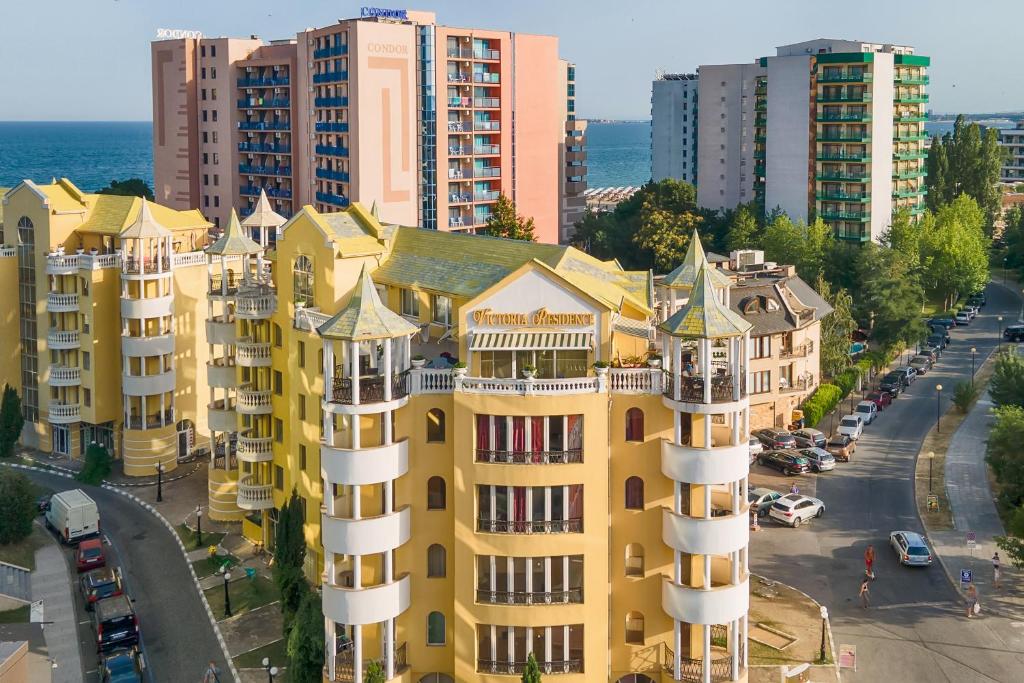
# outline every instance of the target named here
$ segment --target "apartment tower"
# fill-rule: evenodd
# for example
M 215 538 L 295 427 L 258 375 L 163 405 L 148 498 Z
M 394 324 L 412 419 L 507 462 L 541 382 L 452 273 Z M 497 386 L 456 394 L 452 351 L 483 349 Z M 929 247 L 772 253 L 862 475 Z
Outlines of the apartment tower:
M 653 82 L 651 102 L 652 121 L 651 138 L 652 179 L 656 181 L 673 178 L 697 185 L 698 78 L 696 74 L 665 74 L 661 75 Z

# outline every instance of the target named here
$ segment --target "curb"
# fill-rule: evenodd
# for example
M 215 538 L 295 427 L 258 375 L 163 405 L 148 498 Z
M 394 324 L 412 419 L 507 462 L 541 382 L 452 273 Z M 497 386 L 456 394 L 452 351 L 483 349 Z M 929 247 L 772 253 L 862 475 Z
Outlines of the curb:
M 66 475 L 75 478 L 79 471 L 74 469 L 51 464 L 41 461 L 34 457 L 24 453 L 20 453 L 22 457 L 45 468 L 44 471 L 56 474 Z M 156 486 L 156 482 L 127 482 L 117 483 L 107 480 L 103 480 L 102 485 L 107 485 L 125 488 Z M 199 470 L 200 463 L 196 460 L 194 468 L 189 471 L 172 477 L 166 477 L 162 479 L 163 483 L 169 483 L 183 479 L 195 473 Z
M 154 507 L 115 485 L 105 483 L 100 486 L 106 490 L 118 493 L 153 514 L 165 527 L 172 535 L 176 541 L 191 575 L 195 586 L 206 612 L 234 681 L 240 683 L 239 675 L 205 595 L 201 589 L 193 567 L 188 560 L 184 545 L 171 523 Z M 0 465 L 13 468 L 34 471 L 74 479 L 73 474 L 66 473 L 74 471 L 60 468 L 66 472 L 48 470 L 40 467 L 11 463 L 0 463 Z
M 841 681 L 841 673 L 835 647 L 835 643 L 831 626 L 831 614 L 825 619 L 830 651 L 833 661 L 837 681 Z M 783 582 L 750 572 L 750 576 L 777 584 L 781 585 L 805 597 L 820 608 L 822 604 L 806 593 L 790 585 Z M 828 666 L 826 665 L 817 665 L 820 666 Z

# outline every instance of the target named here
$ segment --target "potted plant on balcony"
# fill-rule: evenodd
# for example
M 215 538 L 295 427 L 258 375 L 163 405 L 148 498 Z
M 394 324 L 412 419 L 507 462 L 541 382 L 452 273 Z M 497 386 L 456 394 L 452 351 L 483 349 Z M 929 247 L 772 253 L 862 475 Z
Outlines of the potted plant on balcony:
M 526 380 L 533 380 L 536 374 L 537 369 L 534 365 L 526 364 L 521 367 L 522 373 Z
M 659 353 L 655 352 L 648 353 L 647 361 L 647 365 L 651 368 L 660 368 L 662 364 L 662 357 Z
M 465 362 L 459 361 L 452 368 L 452 372 L 455 377 L 465 377 L 468 371 L 468 367 Z
M 426 357 L 420 354 L 416 354 L 411 357 L 411 364 L 414 369 L 421 369 L 425 366 L 426 362 Z
M 609 362 L 602 360 L 598 360 L 593 363 L 592 368 L 593 366 L 596 376 L 603 377 L 607 375 L 609 371 Z

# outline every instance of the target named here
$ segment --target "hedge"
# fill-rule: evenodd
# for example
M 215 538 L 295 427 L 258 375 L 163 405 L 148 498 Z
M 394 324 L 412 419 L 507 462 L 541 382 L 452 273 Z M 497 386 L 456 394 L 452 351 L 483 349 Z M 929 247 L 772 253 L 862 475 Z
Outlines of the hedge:
M 861 372 L 859 368 L 855 366 L 844 370 L 832 379 L 833 384 L 839 388 L 842 396 L 847 395 L 856 388 Z
M 833 384 L 823 383 L 804 401 L 802 408 L 804 415 L 804 424 L 810 427 L 816 426 L 826 414 L 830 412 L 838 403 L 844 394 L 841 388 Z

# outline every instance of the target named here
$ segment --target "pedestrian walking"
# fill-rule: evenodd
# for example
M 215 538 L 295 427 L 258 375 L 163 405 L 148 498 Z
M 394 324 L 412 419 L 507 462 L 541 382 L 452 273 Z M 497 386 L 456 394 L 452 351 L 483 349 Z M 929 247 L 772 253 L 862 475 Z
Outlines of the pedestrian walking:
M 993 581 L 994 587 L 998 588 L 1000 587 L 1001 575 L 1000 558 L 998 552 L 995 552 L 992 558 L 993 574 Z
M 216 664 L 213 660 L 210 660 L 201 683 L 221 683 L 220 675 L 220 671 Z
M 795 481 L 792 485 L 791 484 L 790 493 L 795 495 L 800 493 L 799 492 L 799 488 L 796 483 Z
M 980 604 L 978 598 L 977 589 L 972 583 L 968 588 L 966 594 L 966 614 L 968 618 L 972 618 L 980 612 Z
M 875 560 L 875 551 L 873 545 L 869 545 L 865 551 L 864 555 L 865 567 L 865 575 L 867 579 L 874 580 L 875 576 L 873 569 L 873 565 Z
M 860 586 L 859 595 L 861 602 L 863 608 L 868 608 L 870 604 L 869 578 L 864 578 Z

